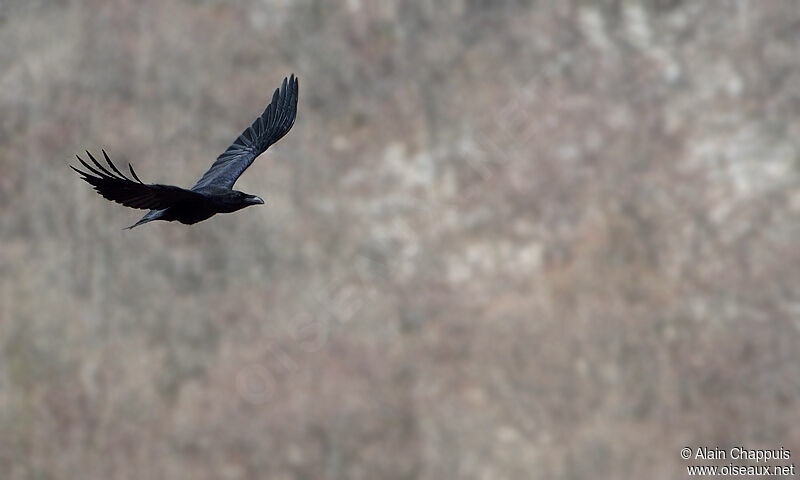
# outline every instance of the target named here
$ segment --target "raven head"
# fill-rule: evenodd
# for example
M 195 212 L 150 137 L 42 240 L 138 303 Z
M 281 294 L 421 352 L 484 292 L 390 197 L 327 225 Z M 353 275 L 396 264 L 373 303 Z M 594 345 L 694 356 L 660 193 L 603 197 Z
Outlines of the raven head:
M 253 205 L 264 204 L 264 202 L 262 198 L 258 196 L 235 190 L 230 190 L 226 196 L 226 201 L 239 206 L 242 208 Z
M 232 190 L 228 190 L 227 192 L 214 194 L 210 193 L 208 197 L 212 202 L 214 210 L 218 213 L 229 213 L 254 205 L 264 204 L 263 199 L 255 195 L 251 195 L 240 191 Z

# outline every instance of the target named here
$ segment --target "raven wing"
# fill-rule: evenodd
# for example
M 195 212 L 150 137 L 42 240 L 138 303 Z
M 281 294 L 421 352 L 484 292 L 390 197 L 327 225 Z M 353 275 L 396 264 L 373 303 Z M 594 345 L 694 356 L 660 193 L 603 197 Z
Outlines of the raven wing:
M 78 156 L 76 156 L 88 172 L 80 170 L 70 165 L 85 181 L 92 185 L 97 192 L 105 198 L 128 207 L 143 209 L 165 209 L 177 203 L 188 201 L 196 201 L 205 199 L 205 195 L 175 186 L 156 184 L 144 184 L 139 178 L 129 163 L 129 169 L 133 179 L 126 177 L 111 161 L 104 150 L 103 155 L 111 170 L 102 165 L 87 151 L 87 155 L 93 163 L 94 167 L 90 165 Z
M 266 108 L 262 115 L 231 144 L 225 152 L 220 155 L 192 189 L 194 191 L 211 186 L 216 186 L 230 189 L 242 173 L 253 163 L 255 159 L 269 147 L 283 137 L 292 127 L 296 117 L 299 89 L 298 79 L 292 74 L 288 79 L 284 78 L 281 88 L 275 90 L 271 103 Z

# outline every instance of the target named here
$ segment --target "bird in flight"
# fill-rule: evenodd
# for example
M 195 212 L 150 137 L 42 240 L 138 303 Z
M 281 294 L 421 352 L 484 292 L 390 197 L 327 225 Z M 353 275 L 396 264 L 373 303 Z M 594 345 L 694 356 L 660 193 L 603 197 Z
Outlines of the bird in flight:
M 230 213 L 252 205 L 265 203 L 260 197 L 231 189 L 239 176 L 270 146 L 287 134 L 292 127 L 296 117 L 299 88 L 297 79 L 294 74 L 284 79 L 280 89 L 275 90 L 272 100 L 263 113 L 216 160 L 209 169 L 190 190 L 171 185 L 146 184 L 141 181 L 132 166 L 128 165 L 131 177 L 127 176 L 118 169 L 103 149 L 103 154 L 107 167 L 101 164 L 87 151 L 88 158 L 93 165 L 76 156 L 86 171 L 70 166 L 103 197 L 128 207 L 149 210 L 140 220 L 126 229 L 156 220 L 178 221 L 184 224 L 192 224 L 205 220 L 218 213 Z

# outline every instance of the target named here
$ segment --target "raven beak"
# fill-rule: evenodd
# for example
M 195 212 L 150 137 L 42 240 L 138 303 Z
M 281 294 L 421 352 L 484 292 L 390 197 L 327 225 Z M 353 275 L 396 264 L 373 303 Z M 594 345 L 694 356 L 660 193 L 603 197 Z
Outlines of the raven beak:
M 264 204 L 264 200 L 261 197 L 257 196 L 252 196 L 248 198 L 249 202 L 249 203 L 256 204 Z

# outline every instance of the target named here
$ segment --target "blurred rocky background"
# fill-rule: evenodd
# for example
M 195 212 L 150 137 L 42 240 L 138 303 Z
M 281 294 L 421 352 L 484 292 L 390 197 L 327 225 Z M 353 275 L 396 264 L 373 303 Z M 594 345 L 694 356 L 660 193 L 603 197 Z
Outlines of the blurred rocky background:
M 0 0 L 0 479 L 480 479 L 685 478 L 684 446 L 788 448 L 800 456 L 800 247 L 800 9 L 795 1 L 471 0 Z M 189 186 L 262 110 L 285 75 L 300 75 L 300 107 L 295 129 L 250 168 L 236 186 L 265 198 L 267 204 L 191 226 L 157 223 L 122 232 L 142 214 L 105 201 L 67 167 L 77 152 L 106 150 L 121 165 L 132 161 L 143 180 Z

